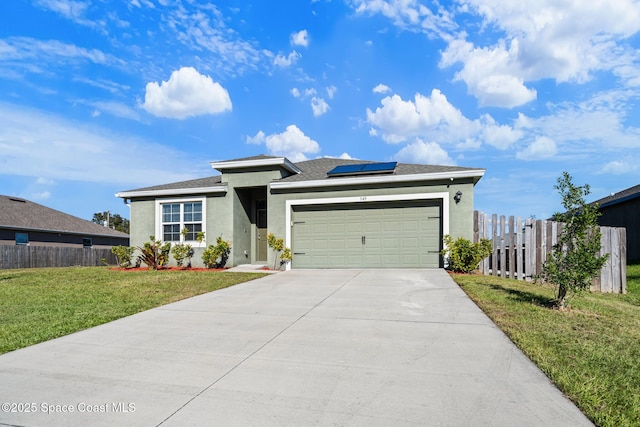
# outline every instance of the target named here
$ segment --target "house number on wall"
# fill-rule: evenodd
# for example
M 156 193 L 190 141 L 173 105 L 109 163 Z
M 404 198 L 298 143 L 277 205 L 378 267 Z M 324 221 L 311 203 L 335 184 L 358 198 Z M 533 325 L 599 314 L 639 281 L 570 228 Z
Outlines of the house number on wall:
M 360 199 L 360 201 L 366 201 L 367 199 L 367 197 L 365 196 L 361 196 Z

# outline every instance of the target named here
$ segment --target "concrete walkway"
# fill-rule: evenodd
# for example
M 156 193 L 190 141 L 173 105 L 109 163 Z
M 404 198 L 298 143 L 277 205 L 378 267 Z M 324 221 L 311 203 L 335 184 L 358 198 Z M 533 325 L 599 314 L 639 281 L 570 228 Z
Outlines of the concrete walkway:
M 0 401 L 2 405 L 0 425 L 55 426 L 186 426 L 193 425 L 248 426 L 310 425 L 391 426 L 590 426 L 589 422 L 465 295 L 443 270 L 311 270 L 285 272 L 151 310 L 71 335 L 0 356 Z

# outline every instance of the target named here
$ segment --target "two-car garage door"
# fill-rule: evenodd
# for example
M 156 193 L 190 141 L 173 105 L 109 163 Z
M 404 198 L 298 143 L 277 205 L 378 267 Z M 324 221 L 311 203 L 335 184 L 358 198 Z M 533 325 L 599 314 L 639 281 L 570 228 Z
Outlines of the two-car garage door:
M 440 201 L 420 200 L 416 201 L 378 202 L 350 204 L 304 205 L 293 206 L 292 217 L 292 234 L 293 268 L 412 268 L 439 267 L 442 236 L 441 205 Z

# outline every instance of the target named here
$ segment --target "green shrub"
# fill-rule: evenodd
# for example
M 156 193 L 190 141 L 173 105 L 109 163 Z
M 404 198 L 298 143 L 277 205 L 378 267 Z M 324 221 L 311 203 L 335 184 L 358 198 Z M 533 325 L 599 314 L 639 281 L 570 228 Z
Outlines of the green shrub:
M 143 246 L 137 248 L 142 253 L 138 256 L 137 263 L 138 266 L 142 261 L 151 270 L 156 270 L 160 267 L 164 266 L 168 263 L 171 246 L 171 242 L 165 242 L 164 244 L 159 240 L 155 240 L 155 236 L 150 236 L 151 242 L 145 242 Z
M 203 251 L 202 258 L 206 268 L 223 268 L 226 264 L 230 253 L 231 247 L 230 242 L 224 240 L 220 237 L 217 237 L 216 241 L 216 245 L 210 245 Z
M 185 262 L 188 258 L 188 262 L 187 266 L 190 267 L 191 265 L 191 259 L 194 255 L 194 251 L 191 245 L 187 244 L 177 244 L 171 249 L 171 253 L 176 261 L 178 267 L 183 267 Z
M 133 265 L 132 260 L 135 249 L 135 247 L 121 246 L 113 246 L 110 251 L 117 257 L 119 266 L 125 268 L 129 268 Z
M 476 243 L 472 243 L 468 240 L 461 237 L 455 240 L 449 235 L 445 235 L 444 240 L 445 248 L 441 253 L 443 256 L 448 257 L 449 265 L 449 269 L 456 272 L 468 273 L 476 269 L 480 261 L 489 256 L 492 251 L 492 245 L 490 239 L 481 239 L 481 241 Z
M 192 266 L 191 265 L 191 259 L 194 255 L 194 251 L 191 245 L 183 243 L 179 243 L 171 249 L 171 253 L 176 261 L 178 267 L 182 268 L 184 263 L 185 259 L 188 259 L 188 267 Z M 186 227 L 181 230 L 181 235 L 185 238 L 189 231 Z

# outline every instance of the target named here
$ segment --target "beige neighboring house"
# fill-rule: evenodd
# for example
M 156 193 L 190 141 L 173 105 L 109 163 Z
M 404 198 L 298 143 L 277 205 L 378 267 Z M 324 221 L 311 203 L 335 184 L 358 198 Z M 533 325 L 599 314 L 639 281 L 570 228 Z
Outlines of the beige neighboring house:
M 443 263 L 441 254 L 443 234 L 472 239 L 474 186 L 484 174 L 484 169 L 446 166 L 322 158 L 294 163 L 285 157 L 259 155 L 252 157 L 210 163 L 221 174 L 203 178 L 125 191 L 115 194 L 131 204 L 131 245 L 140 246 L 152 236 L 166 242 L 191 244 L 195 248 L 194 265 L 201 262 L 200 254 L 206 245 L 214 244 L 218 236 L 231 242 L 232 247 L 228 265 L 253 264 L 274 265 L 274 255 L 267 245 L 266 235 L 271 232 L 285 240 L 285 245 L 292 250 L 293 260 L 286 268 L 440 268 Z M 205 232 L 205 243 L 196 242 L 197 232 Z M 185 237 L 179 231 L 189 229 Z
M 110 248 L 116 245 L 129 245 L 129 235 L 47 207 L 22 198 L 0 195 L 0 245 L 60 246 L 64 247 L 91 248 Z

